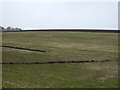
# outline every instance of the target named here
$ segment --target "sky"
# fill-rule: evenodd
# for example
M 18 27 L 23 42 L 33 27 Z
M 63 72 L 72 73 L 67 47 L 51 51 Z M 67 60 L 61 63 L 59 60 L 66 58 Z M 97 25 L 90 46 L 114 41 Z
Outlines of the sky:
M 99 29 L 118 29 L 118 2 L 90 2 L 86 1 L 88 2 L 4 2 L 0 3 L 0 20 L 0 26 L 7 27 L 7 26 L 18 27 L 24 29 L 30 29 L 55 28 L 85 28 L 92 29 L 90 28 Z

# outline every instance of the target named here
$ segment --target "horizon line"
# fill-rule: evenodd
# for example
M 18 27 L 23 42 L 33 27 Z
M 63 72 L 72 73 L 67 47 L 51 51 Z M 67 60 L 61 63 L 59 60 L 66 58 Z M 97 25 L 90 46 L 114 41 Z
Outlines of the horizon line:
M 119 28 L 25 28 L 21 30 L 48 30 L 59 29 L 57 30 L 62 29 L 73 29 L 78 30 L 76 29 L 80 30 L 79 29 L 83 30 L 81 29 L 87 30 L 85 29 L 89 30 L 93 29 L 94 30 L 120 30 Z

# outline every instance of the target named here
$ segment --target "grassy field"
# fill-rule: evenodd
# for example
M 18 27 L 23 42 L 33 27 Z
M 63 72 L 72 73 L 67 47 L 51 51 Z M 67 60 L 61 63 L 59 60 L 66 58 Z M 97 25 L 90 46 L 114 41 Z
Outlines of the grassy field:
M 53 64 L 40 64 L 34 65 L 36 64 L 22 65 L 3 65 L 3 70 L 2 74 L 3 76 L 2 81 L 3 87 L 8 88 L 117 88 L 118 86 L 118 34 L 116 33 L 104 33 L 84 32 L 3 32 L 3 38 L 2 44 L 5 45 L 19 47 L 34 49 L 43 50 L 47 51 L 47 53 L 39 52 L 34 52 L 30 51 L 7 48 L 3 47 L 3 52 L 2 50 L 3 56 L 3 62 L 38 62 L 59 61 L 68 61 L 101 60 L 110 60 L 110 62 L 106 62 L 86 63 L 75 63 Z

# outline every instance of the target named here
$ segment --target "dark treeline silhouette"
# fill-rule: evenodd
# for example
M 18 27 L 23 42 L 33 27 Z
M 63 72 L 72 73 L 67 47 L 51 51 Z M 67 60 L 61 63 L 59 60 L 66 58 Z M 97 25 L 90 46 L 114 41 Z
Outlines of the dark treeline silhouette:
M 39 31 L 52 31 L 50 32 L 55 31 L 55 32 L 58 31 L 63 31 L 76 32 L 94 32 L 107 33 L 119 33 L 120 31 L 120 30 L 111 30 L 97 29 L 38 29 L 36 30 L 22 30 L 22 32 L 26 32 Z
M 9 26 L 6 28 L 5 28 L 1 26 L 0 25 L 0 30 L 1 32 L 12 31 L 22 31 L 22 29 L 20 28 L 16 28 L 18 27 L 14 28 Z
M 9 26 L 6 28 L 5 28 L 1 26 L 0 27 L 0 32 L 25 32 L 38 31 L 52 31 L 50 32 L 55 31 L 67 31 L 80 32 L 98 32 L 102 33 L 100 32 L 107 33 L 120 33 L 120 30 L 111 30 L 97 29 L 35 29 L 31 30 L 33 29 L 29 30 L 23 30 L 20 28 L 14 28 Z

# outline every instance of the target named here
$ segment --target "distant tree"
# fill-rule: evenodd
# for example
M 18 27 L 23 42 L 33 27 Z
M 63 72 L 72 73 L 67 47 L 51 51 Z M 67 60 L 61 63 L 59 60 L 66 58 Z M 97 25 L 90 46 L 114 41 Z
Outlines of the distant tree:
M 4 27 L 0 26 L 0 31 L 3 31 L 4 29 Z
M 21 31 L 23 29 L 19 28 L 13 28 L 9 26 L 9 27 L 6 28 L 6 31 Z
M 3 30 L 6 28 L 2 27 L 2 31 Z
M 5 28 L 1 26 L 0 27 L 0 31 L 22 31 L 22 29 L 20 28 L 14 28 L 9 26 L 6 28 Z
M 11 27 L 9 26 L 4 30 L 8 31 L 12 31 L 15 30 Z
M 15 31 L 22 31 L 22 29 L 20 28 L 14 28 Z

